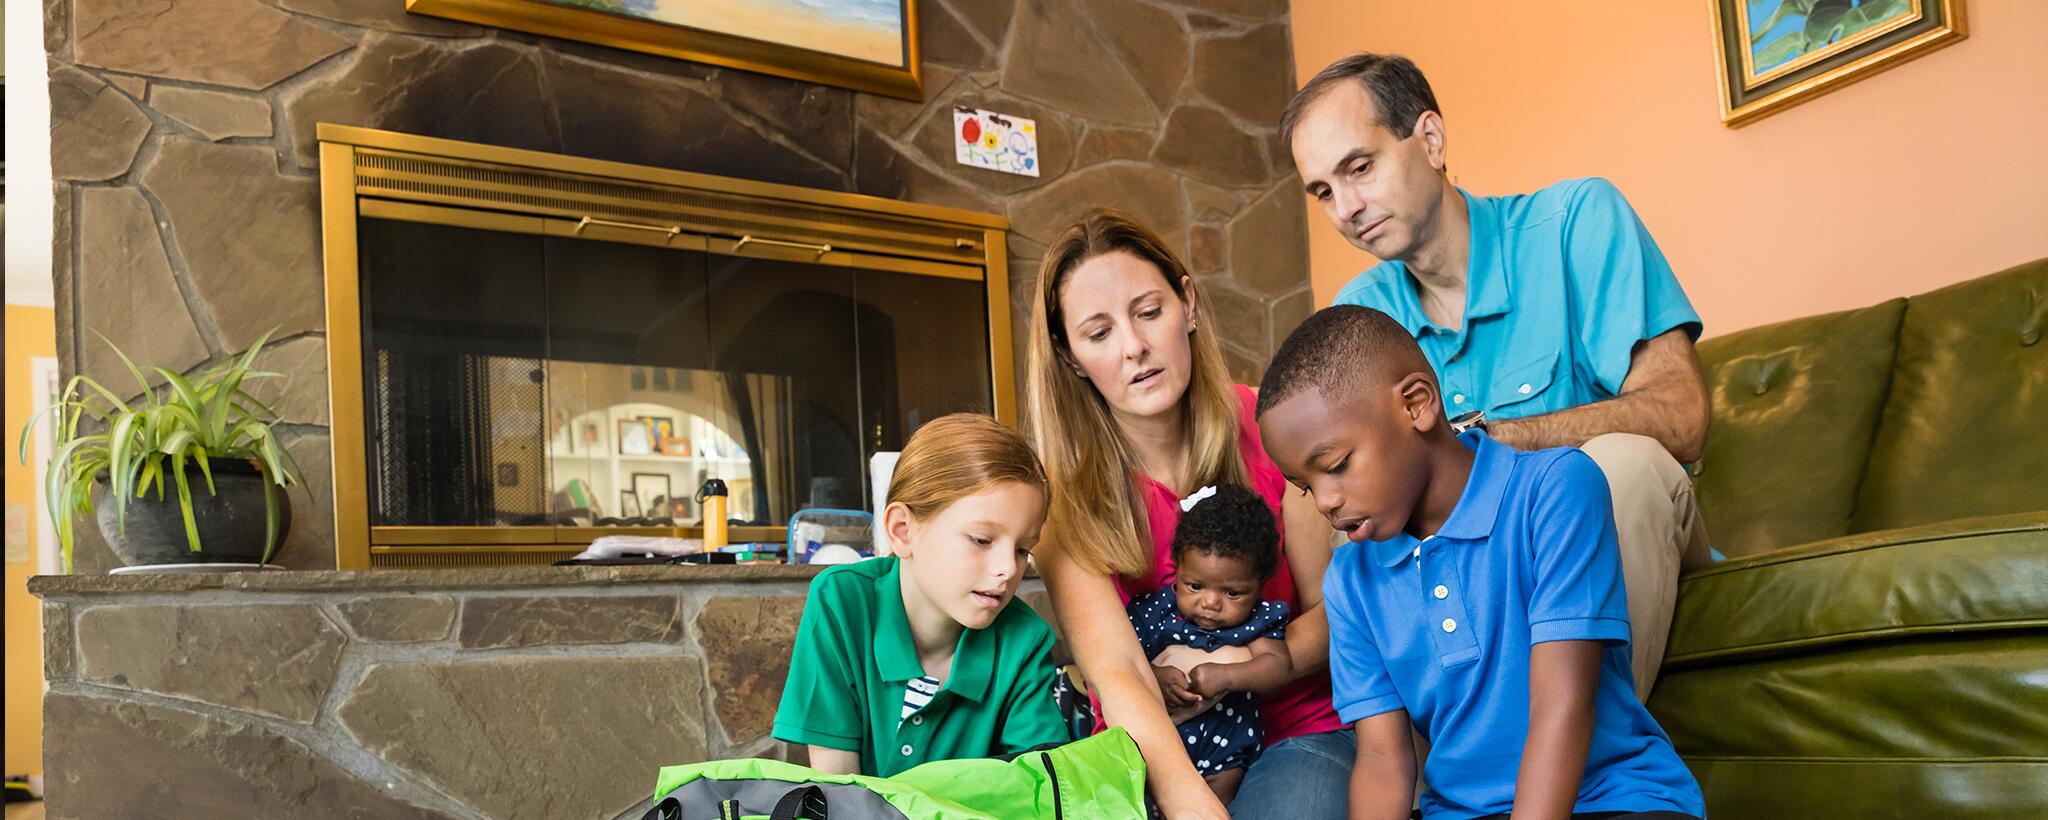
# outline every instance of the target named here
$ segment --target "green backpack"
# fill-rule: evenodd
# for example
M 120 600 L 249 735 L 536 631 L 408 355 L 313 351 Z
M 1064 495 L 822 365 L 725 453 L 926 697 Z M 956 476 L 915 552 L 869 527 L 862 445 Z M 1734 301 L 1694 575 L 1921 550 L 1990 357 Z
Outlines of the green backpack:
M 967 759 L 928 762 L 888 778 L 828 774 L 786 762 L 761 759 L 729 760 L 661 768 L 652 806 L 642 820 L 1048 820 L 1086 820 L 1146 817 L 1144 763 L 1135 744 L 1121 727 L 1094 736 L 1049 749 L 1028 751 L 1011 760 Z

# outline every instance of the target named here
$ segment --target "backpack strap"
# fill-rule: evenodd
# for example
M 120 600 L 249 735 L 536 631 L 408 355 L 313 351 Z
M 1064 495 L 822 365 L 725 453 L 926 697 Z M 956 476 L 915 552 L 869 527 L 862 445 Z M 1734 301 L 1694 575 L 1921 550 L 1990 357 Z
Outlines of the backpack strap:
M 825 794 L 819 786 L 812 785 L 793 789 L 785 794 L 777 803 L 771 814 L 771 820 L 827 820 L 827 811 Z
M 674 796 L 668 796 L 657 802 L 642 816 L 641 820 L 681 820 L 682 816 L 681 803 Z

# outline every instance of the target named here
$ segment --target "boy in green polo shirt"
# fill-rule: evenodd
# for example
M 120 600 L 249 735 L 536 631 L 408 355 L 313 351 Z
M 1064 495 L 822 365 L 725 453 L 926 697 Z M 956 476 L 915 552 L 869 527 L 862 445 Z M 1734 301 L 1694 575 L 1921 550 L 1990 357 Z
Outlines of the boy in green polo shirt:
M 773 737 L 809 746 L 810 767 L 824 772 L 890 776 L 927 761 L 992 756 L 1070 740 L 1053 701 L 1052 631 L 1027 605 L 1012 602 L 1047 509 L 1048 485 L 1040 463 L 1022 436 L 985 416 L 956 413 L 925 424 L 907 443 L 893 477 L 879 530 L 895 555 L 829 569 L 814 579 L 800 625 Z

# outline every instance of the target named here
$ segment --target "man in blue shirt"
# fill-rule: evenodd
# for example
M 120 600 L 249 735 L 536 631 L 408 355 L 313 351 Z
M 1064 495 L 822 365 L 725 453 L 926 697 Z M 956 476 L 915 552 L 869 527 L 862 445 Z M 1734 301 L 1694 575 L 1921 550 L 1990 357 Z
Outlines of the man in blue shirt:
M 1664 653 L 1679 569 L 1708 563 L 1710 552 L 1682 463 L 1699 458 L 1710 421 L 1708 397 L 1693 348 L 1702 325 L 1646 227 L 1612 184 L 1597 178 L 1566 181 L 1530 194 L 1481 198 L 1458 189 L 1448 177 L 1446 128 L 1429 83 L 1409 60 L 1396 56 L 1357 54 L 1334 63 L 1309 80 L 1289 104 L 1281 125 L 1308 193 L 1351 243 L 1385 261 L 1348 283 L 1335 302 L 1372 307 L 1391 315 L 1417 341 L 1442 384 L 1446 411 L 1461 426 L 1479 426 L 1495 441 L 1523 450 L 1579 446 L 1598 463 L 1610 484 L 1631 617 L 1637 695 L 1647 699 Z
M 1477 429 L 1453 434 L 1431 368 L 1405 327 L 1379 310 L 1336 305 L 1312 316 L 1284 342 L 1263 378 L 1257 410 L 1265 447 L 1289 481 L 1311 493 L 1318 509 L 1353 542 L 1338 548 L 1324 577 L 1334 703 L 1340 719 L 1354 724 L 1357 743 L 1349 797 L 1352 820 L 1408 818 L 1416 777 L 1410 725 L 1431 744 L 1421 804 L 1425 818 L 1675 818 L 1704 816 L 1703 795 L 1666 736 L 1632 691 L 1629 628 L 1606 479 L 1585 453 L 1566 447 L 1519 453 Z

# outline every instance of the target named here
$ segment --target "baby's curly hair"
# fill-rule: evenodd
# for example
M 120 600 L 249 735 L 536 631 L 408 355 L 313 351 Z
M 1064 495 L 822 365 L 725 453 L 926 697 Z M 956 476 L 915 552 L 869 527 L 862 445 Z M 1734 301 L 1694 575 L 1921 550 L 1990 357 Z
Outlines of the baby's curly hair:
M 1182 517 L 1175 532 L 1172 548 L 1177 564 L 1184 551 L 1192 549 L 1208 554 L 1247 562 L 1261 579 L 1270 579 L 1277 570 L 1279 534 L 1274 516 L 1263 498 L 1248 488 L 1239 485 L 1225 484 L 1217 487 L 1213 495 L 1200 501 Z

